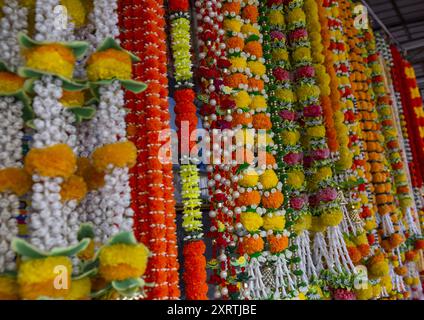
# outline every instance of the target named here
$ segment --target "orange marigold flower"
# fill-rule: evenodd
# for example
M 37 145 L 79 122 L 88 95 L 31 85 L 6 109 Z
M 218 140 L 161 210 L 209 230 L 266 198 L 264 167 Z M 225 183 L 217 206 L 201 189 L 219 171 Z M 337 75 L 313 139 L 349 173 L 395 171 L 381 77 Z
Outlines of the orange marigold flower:
M 258 19 L 258 15 L 259 15 L 257 7 L 253 5 L 249 5 L 245 6 L 242 12 L 242 16 L 245 20 L 246 19 L 250 20 L 251 23 L 256 23 Z
M 238 88 L 240 84 L 248 84 L 247 76 L 243 74 L 239 73 L 235 73 L 224 78 L 224 84 L 232 88 Z
M 240 114 L 236 112 L 232 114 L 232 125 L 235 126 L 240 125 L 247 126 L 252 123 L 253 119 L 250 113 L 244 113 L 244 112 Z
M 231 2 L 226 2 L 222 4 L 221 12 L 235 13 L 237 15 L 240 13 L 241 9 L 241 5 L 240 1 L 235 1 Z
M 253 125 L 255 129 L 263 129 L 268 130 L 272 129 L 272 123 L 269 116 L 268 116 L 264 113 L 258 113 L 253 116 Z
M 362 256 L 360 251 L 355 247 L 348 247 L 347 249 L 350 257 L 353 263 L 356 264 L 361 260 Z
M 281 207 L 284 202 L 284 194 L 279 191 L 275 192 L 270 194 L 268 197 L 264 196 L 262 198 L 262 204 L 265 208 L 270 209 L 277 209 Z
M 240 48 L 240 50 L 243 50 L 244 48 L 244 41 L 242 38 L 235 36 L 236 37 L 231 37 L 226 40 L 226 45 L 228 49 L 233 49 Z
M 244 238 L 243 239 L 243 248 L 245 252 L 246 253 L 250 255 L 254 254 L 255 253 L 263 251 L 264 247 L 264 242 L 262 238 L 260 237 L 254 238 L 256 237 L 246 237 Z
M 249 88 L 256 88 L 257 91 L 262 91 L 264 88 L 264 84 L 263 80 L 258 79 L 254 78 L 249 78 L 248 82 Z
M 259 205 L 260 201 L 261 201 L 261 197 L 260 193 L 256 190 L 253 190 L 253 191 L 241 193 L 239 197 L 236 200 L 237 206 L 246 206 Z
M 263 52 L 261 43 L 257 41 L 251 41 L 246 44 L 245 45 L 244 50 L 245 52 L 255 56 L 256 58 L 260 58 L 263 56 Z
M 267 238 L 269 245 L 270 252 L 274 254 L 280 253 L 285 250 L 288 246 L 288 237 L 279 235 L 280 236 L 272 235 L 274 234 L 270 235 Z

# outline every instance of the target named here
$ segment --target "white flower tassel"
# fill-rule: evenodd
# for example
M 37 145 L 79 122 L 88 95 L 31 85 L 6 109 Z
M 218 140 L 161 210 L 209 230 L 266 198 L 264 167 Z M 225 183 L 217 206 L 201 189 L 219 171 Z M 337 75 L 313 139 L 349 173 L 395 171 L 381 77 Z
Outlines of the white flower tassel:
M 86 202 L 86 208 L 88 220 L 94 223 L 95 228 L 96 241 L 104 243 L 107 239 L 121 231 L 130 231 L 132 228 L 132 223 L 133 211 L 130 207 L 131 195 L 131 190 L 129 186 L 129 168 L 116 168 L 110 167 L 108 172 L 105 175 L 105 185 L 99 190 L 92 193 Z M 98 147 L 109 144 L 126 141 L 126 127 L 125 118 L 126 112 L 124 108 L 124 94 L 120 87 L 120 83 L 117 81 L 107 86 L 102 86 L 99 91 L 100 95 L 100 101 L 97 113 L 92 121 L 96 128 Z
M 251 294 L 252 298 L 256 300 L 268 298 L 269 293 L 269 289 L 264 285 L 263 278 L 261 270 L 261 264 L 258 258 L 251 258 L 247 267 L 248 274 L 250 279 L 249 282 L 249 291 Z
M 287 298 L 287 294 L 286 289 L 287 288 L 291 291 L 295 290 L 295 282 L 289 269 L 287 263 L 285 256 L 282 254 L 277 257 L 275 265 L 275 279 L 276 287 L 274 295 L 275 299 Z M 279 293 L 281 289 L 281 294 Z
M 317 277 L 317 274 L 314 262 L 312 258 L 310 238 L 309 231 L 305 230 L 301 234 L 296 237 L 295 243 L 298 249 L 298 255 L 300 259 L 300 269 L 302 272 L 302 281 L 309 284 L 309 279 Z
M 333 267 L 334 263 L 332 259 L 327 248 L 327 244 L 325 240 L 324 233 L 320 232 L 316 232 L 314 236 L 313 251 L 313 260 L 316 270 L 317 274 L 318 274 L 323 270 L 327 268 L 333 271 Z
M 381 217 L 381 218 L 383 229 L 385 236 L 391 235 L 391 234 L 395 233 L 393 223 L 389 214 L 386 214 Z
M 344 267 L 344 271 L 353 272 L 355 268 L 351 260 L 345 244 L 345 242 L 339 226 L 332 227 L 328 227 L 327 232 L 328 243 L 328 247 L 329 255 L 331 256 L 331 260 L 339 272 L 342 272 Z

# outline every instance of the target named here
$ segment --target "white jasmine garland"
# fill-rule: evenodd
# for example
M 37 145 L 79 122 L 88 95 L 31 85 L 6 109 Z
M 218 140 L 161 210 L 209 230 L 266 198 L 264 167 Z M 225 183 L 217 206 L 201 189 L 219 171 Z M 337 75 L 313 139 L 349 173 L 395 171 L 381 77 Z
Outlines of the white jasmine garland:
M 27 29 L 27 18 L 28 10 L 25 8 L 20 8 L 17 0 L 9 0 L 0 10 L 2 10 L 5 16 L 0 21 L 0 60 L 7 62 L 9 66 L 15 68 L 21 64 L 20 48 L 18 44 L 18 40 L 16 36 L 18 33 Z
M 97 191 L 93 191 L 85 203 L 85 207 L 87 214 L 87 219 L 92 222 L 96 227 L 94 228 L 96 241 L 105 242 L 109 238 L 120 231 L 128 231 L 132 229 L 132 221 L 133 211 L 130 207 L 131 200 L 129 182 L 128 168 L 111 168 L 105 175 L 105 185 Z M 125 118 L 126 112 L 124 108 L 124 94 L 119 82 L 116 81 L 109 85 L 102 86 L 99 91 L 100 95 L 100 100 L 98 109 L 95 116 L 92 121 L 93 125 L 92 128 L 95 132 L 98 147 L 113 143 L 126 141 L 126 127 Z
M 22 148 L 23 128 L 24 124 L 22 118 L 22 114 L 23 106 L 22 102 L 13 97 L 0 97 L 0 169 L 15 167 L 22 167 Z M 0 21 L 0 59 L 7 63 L 11 68 L 15 69 L 21 62 L 19 45 L 15 36 L 19 32 L 27 29 L 27 9 L 19 7 L 17 0 L 10 0 L 1 9 L 5 15 Z M 6 271 L 14 271 L 16 267 L 15 258 L 15 254 L 11 248 L 11 242 L 13 238 L 17 236 L 19 231 L 16 218 L 18 217 L 20 204 L 18 196 L 10 192 L 0 193 L 0 274 Z

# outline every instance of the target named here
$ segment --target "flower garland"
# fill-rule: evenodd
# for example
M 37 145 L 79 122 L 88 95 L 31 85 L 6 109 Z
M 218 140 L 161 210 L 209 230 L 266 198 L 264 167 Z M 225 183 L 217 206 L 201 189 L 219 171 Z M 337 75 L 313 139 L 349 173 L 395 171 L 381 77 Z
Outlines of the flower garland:
M 270 36 L 264 36 L 264 44 L 269 80 L 265 88 L 269 95 L 268 102 L 272 123 L 272 129 L 277 148 L 276 159 L 278 166 L 277 172 L 280 180 L 283 184 L 283 190 L 284 200 L 282 206 L 287 211 L 287 228 L 293 232 L 285 235 L 279 235 L 279 245 L 274 248 L 272 240 L 270 244 L 270 252 L 276 256 L 285 255 L 291 265 L 290 272 L 294 271 L 295 281 L 289 273 L 283 293 L 283 297 L 296 296 L 295 290 L 299 290 L 299 298 L 308 290 L 308 281 L 314 271 L 309 247 L 308 224 L 310 220 L 307 208 L 304 173 L 302 164 L 303 156 L 302 147 L 299 140 L 300 136 L 298 120 L 294 106 L 294 94 L 290 79 L 290 64 L 289 60 L 283 6 L 281 1 L 268 2 L 263 9 L 262 23 L 263 33 L 268 32 Z M 295 245 L 289 247 L 289 241 Z M 289 292 L 285 293 L 288 288 Z
M 186 298 L 190 300 L 206 300 L 208 288 L 206 281 L 206 260 L 204 256 L 206 247 L 203 241 L 201 205 L 198 168 L 189 154 L 181 159 L 180 175 L 182 180 L 183 214 L 183 227 L 186 233 L 185 238 L 186 242 L 183 249 L 184 255 L 184 275 Z M 176 125 L 179 130 L 179 144 L 188 144 L 190 153 L 195 143 L 181 138 L 181 125 L 188 126 L 187 136 L 190 137 L 197 126 L 198 121 L 194 102 L 195 94 L 191 87 L 193 86 L 192 81 L 190 42 L 190 17 L 188 0 L 174 0 L 169 2 L 172 49 L 175 70 L 174 75 L 176 82 L 174 96 L 176 103 L 174 108 L 176 115 Z
M 338 138 L 341 146 L 340 153 L 340 158 L 336 163 L 336 170 L 339 172 L 338 179 L 345 191 L 348 204 L 349 213 L 345 215 L 345 219 L 343 223 L 343 228 L 346 233 L 350 232 L 355 236 L 363 232 L 363 230 L 359 216 L 361 209 L 361 204 L 364 205 L 368 202 L 360 193 L 364 186 L 358 186 L 365 183 L 364 168 L 365 163 L 363 151 L 362 134 L 357 117 L 356 101 L 350 77 L 352 69 L 348 58 L 347 30 L 343 25 L 342 21 L 346 19 L 345 15 L 348 10 L 339 10 L 339 7 L 344 8 L 348 8 L 345 1 L 336 2 L 332 1 L 323 5 L 329 28 L 329 36 L 330 40 L 329 45 L 332 52 L 332 59 L 326 68 L 333 68 L 332 75 L 337 77 L 333 85 L 333 90 L 338 90 L 339 96 L 334 97 L 333 101 L 339 97 L 341 99 L 339 103 L 340 110 L 335 110 L 334 117 L 339 123 L 337 128 Z
M 25 96 L 22 94 L 24 79 L 13 73 L 11 69 L 15 69 L 21 63 L 19 52 L 20 48 L 18 43 L 13 40 L 16 34 L 26 29 L 26 9 L 20 8 L 16 0 L 0 8 L 1 15 L 0 22 L 2 28 L 0 35 L 0 41 L 2 45 L 0 56 L 0 113 L 2 120 L 0 128 L 2 139 L 0 151 L 0 241 L 3 245 L 2 256 L 0 263 L 0 282 L 8 282 L 9 286 L 0 286 L 0 299 L 16 299 L 16 282 L 15 278 L 6 274 L 16 272 L 16 257 L 11 247 L 12 240 L 19 232 L 17 219 L 20 213 L 20 197 L 29 191 L 32 182 L 30 177 L 22 168 L 23 134 L 24 120 L 23 122 L 24 100 Z
M 199 98 L 202 102 L 201 114 L 203 118 L 203 126 L 212 136 L 206 137 L 205 143 L 213 143 L 213 152 L 205 151 L 205 159 L 210 162 L 207 166 L 208 176 L 208 185 L 210 200 L 210 210 L 211 226 L 209 235 L 213 239 L 213 259 L 208 263 L 214 272 L 210 279 L 211 283 L 215 285 L 214 298 L 219 299 L 238 299 L 246 296 L 248 292 L 240 287 L 240 283 L 243 279 L 244 265 L 244 257 L 240 257 L 236 250 L 235 229 L 240 218 L 240 211 L 236 211 L 234 201 L 236 194 L 232 192 L 237 188 L 238 177 L 235 173 L 236 165 L 232 160 L 228 163 L 221 165 L 221 157 L 230 155 L 227 151 L 221 152 L 224 143 L 233 137 L 222 132 L 222 141 L 214 141 L 219 138 L 214 133 L 214 129 L 227 129 L 232 127 L 231 121 L 236 120 L 236 114 L 232 112 L 232 103 L 226 97 L 226 93 L 231 90 L 224 84 L 224 78 L 229 72 L 228 68 L 230 64 L 226 57 L 226 45 L 223 37 L 225 33 L 223 26 L 222 3 L 213 0 L 205 9 L 205 4 L 197 0 L 195 4 L 197 16 L 200 58 L 198 72 L 201 83 L 201 94 Z M 237 201 L 241 200 L 240 196 Z
M 154 283 L 154 287 L 146 289 L 147 299 L 177 299 L 180 295 L 178 284 L 178 269 L 175 215 L 175 205 L 173 195 L 173 183 L 172 162 L 159 160 L 159 150 L 162 145 L 160 138 L 161 130 L 169 130 L 169 115 L 167 98 L 166 51 L 164 10 L 162 1 L 138 0 L 136 1 L 122 1 L 119 13 L 124 30 L 122 37 L 124 47 L 134 52 L 141 57 L 141 62 L 135 66 L 134 73 L 136 79 L 145 82 L 149 88 L 139 95 L 127 94 L 127 104 L 132 111 L 127 118 L 129 135 L 134 141 L 138 150 L 137 164 L 132 177 L 133 194 L 135 198 L 133 204 L 135 208 L 134 227 L 137 239 L 148 245 L 152 255 L 147 266 L 146 277 L 147 282 Z M 169 139 L 168 135 L 165 142 Z
M 309 202 L 312 214 L 312 225 L 311 230 L 315 232 L 313 251 L 315 267 L 320 274 L 326 266 L 330 271 L 322 273 L 323 280 L 330 283 L 332 287 L 337 287 L 341 281 L 353 282 L 353 266 L 346 249 L 342 233 L 338 227 L 343 218 L 342 204 L 338 200 L 334 182 L 332 165 L 326 139 L 326 130 L 323 124 L 323 112 L 319 102 L 320 90 L 316 83 L 316 75 L 311 52 L 311 44 L 307 29 L 307 21 L 311 19 L 305 15 L 304 6 L 304 1 L 300 0 L 286 1 L 286 16 L 291 44 L 291 57 L 296 76 L 296 84 L 295 88 L 299 105 L 303 108 L 302 112 L 304 121 L 305 135 L 303 139 L 303 144 L 306 151 L 304 165 L 308 183 Z M 328 243 L 328 252 L 324 236 L 323 231 L 327 231 Z M 312 107 L 320 111 L 311 114 L 308 112 Z
M 423 138 L 415 138 L 422 136 L 420 132 L 422 131 L 421 119 L 423 118 L 421 112 L 422 103 L 420 97 L 416 81 L 415 72 L 410 63 L 403 59 L 398 50 L 395 46 L 391 46 L 391 52 L 396 66 L 401 66 L 401 68 L 392 68 L 392 74 L 394 81 L 395 89 L 400 93 L 402 104 L 402 113 L 405 119 L 405 126 L 406 126 L 410 142 L 412 160 L 409 164 L 413 186 L 416 188 L 421 189 L 423 184 L 423 170 L 418 160 L 424 151 Z M 418 190 L 415 192 L 418 202 L 422 202 L 420 193 Z M 407 104 L 413 106 L 412 108 L 406 108 Z

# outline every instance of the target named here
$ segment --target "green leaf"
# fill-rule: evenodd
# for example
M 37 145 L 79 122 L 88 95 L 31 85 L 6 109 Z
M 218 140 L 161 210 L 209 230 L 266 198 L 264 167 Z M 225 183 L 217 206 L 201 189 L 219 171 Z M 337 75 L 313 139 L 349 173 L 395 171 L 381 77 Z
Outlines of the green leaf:
M 22 239 L 18 238 L 14 238 L 11 245 L 12 249 L 13 250 L 20 255 L 32 259 L 40 259 L 48 257 L 49 253 L 40 250 L 26 241 Z
M 72 108 L 68 108 L 69 112 L 70 110 L 75 115 L 78 120 L 89 120 L 93 118 L 96 112 L 96 109 L 92 107 L 74 107 Z
M 128 51 L 123 49 L 116 41 L 114 38 L 108 37 L 103 42 L 98 48 L 97 51 L 98 52 L 104 51 L 108 49 L 115 49 L 124 52 L 128 53 L 130 56 L 132 61 L 135 62 L 139 62 L 140 60 L 140 58 Z
M 29 120 L 25 122 L 26 126 L 32 129 L 36 129 L 34 122 L 34 119 L 30 120 Z
M 132 232 L 121 232 L 110 239 L 108 243 L 109 245 L 120 244 L 124 244 L 133 245 L 137 244 L 137 242 Z
M 72 277 L 72 280 L 79 280 L 84 278 L 91 277 L 95 276 L 97 274 L 98 270 L 97 268 L 92 268 L 94 269 L 91 269 L 84 271 L 80 274 Z
M 123 87 L 128 90 L 132 92 L 137 94 L 143 92 L 147 87 L 147 85 L 145 83 L 137 81 L 131 80 L 120 80 Z
M 238 167 L 236 171 L 238 175 L 240 173 L 249 167 L 251 165 L 248 163 L 244 163 L 242 164 Z
M 77 244 L 69 247 L 63 248 L 55 248 L 51 250 L 50 255 L 51 256 L 71 256 L 76 254 L 86 249 L 90 242 L 90 239 L 84 239 Z
M 120 281 L 112 281 L 112 287 L 119 292 L 124 292 L 133 289 L 139 288 L 143 283 L 142 279 L 138 278 L 132 278 L 128 279 Z
M 81 41 L 72 41 L 70 42 L 60 42 L 60 44 L 72 50 L 74 55 L 78 59 L 82 57 L 88 49 L 89 45 L 87 42 Z M 21 46 L 25 48 L 30 49 L 34 47 L 47 44 L 52 42 L 44 41 L 43 42 L 34 40 L 31 38 L 26 34 L 22 32 L 21 31 L 18 35 L 18 40 Z
M 90 223 L 83 223 L 82 225 L 81 223 L 77 236 L 78 241 L 80 241 L 86 238 L 93 239 L 95 235 L 94 232 L 93 225 Z
M 60 75 L 45 71 L 26 67 L 22 67 L 18 69 L 18 73 L 21 77 L 38 79 L 45 75 L 49 75 L 54 76 L 62 80 L 64 89 L 70 91 L 80 91 L 86 88 L 87 88 L 87 84 L 84 82 L 71 80 L 64 77 Z

